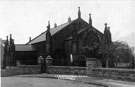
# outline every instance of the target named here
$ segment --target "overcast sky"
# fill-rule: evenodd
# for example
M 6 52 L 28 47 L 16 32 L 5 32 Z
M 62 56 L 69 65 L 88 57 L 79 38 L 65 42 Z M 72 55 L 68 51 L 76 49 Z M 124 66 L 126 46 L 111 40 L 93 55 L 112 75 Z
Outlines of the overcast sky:
M 108 27 L 109 26 L 112 33 L 112 37 L 113 41 L 125 36 L 133 32 L 135 32 L 135 9 L 134 11 L 135 5 L 134 6 L 135 1 L 133 0 L 6 0 L 1 0 L 0 3 L 0 38 L 5 39 L 5 37 L 11 33 L 12 34 L 16 44 L 20 43 L 21 44 L 28 42 L 29 38 L 30 37 L 34 38 L 35 37 L 46 30 L 46 27 L 49 20 L 51 23 L 51 27 L 54 27 L 54 23 L 58 23 L 56 24 L 59 25 L 68 21 L 68 17 L 70 16 L 72 20 L 77 18 L 78 8 L 79 5 L 81 8 L 81 18 L 88 22 L 88 18 L 89 18 L 88 14 L 90 13 L 92 14 L 93 26 L 102 32 L 103 32 L 104 28 L 104 23 L 108 23 Z

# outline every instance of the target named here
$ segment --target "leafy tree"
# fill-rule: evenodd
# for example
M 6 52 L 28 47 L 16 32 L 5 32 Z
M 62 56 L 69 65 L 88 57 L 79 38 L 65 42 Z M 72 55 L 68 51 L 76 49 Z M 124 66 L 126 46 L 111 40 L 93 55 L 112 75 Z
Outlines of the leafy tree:
M 113 54 L 115 50 L 114 44 L 113 43 L 109 44 L 107 44 L 101 43 L 100 47 L 99 48 L 99 52 L 98 52 L 100 56 L 101 58 L 102 56 L 102 60 L 106 62 L 105 63 L 106 68 L 110 66 L 110 67 L 114 67 L 114 64 L 112 63 L 113 61 L 113 57 L 114 55 Z M 110 61 L 112 62 L 109 62 Z
M 115 41 L 117 42 L 113 42 L 113 43 L 109 45 L 105 44 L 102 43 L 100 46 L 99 50 L 99 54 L 102 55 L 104 61 L 105 59 L 106 63 L 106 67 L 118 67 L 116 66 L 120 63 L 125 63 L 129 68 L 131 66 L 134 58 L 133 51 L 128 45 L 129 44 L 125 44 L 127 43 L 120 41 L 122 42 L 118 41 Z
M 86 46 L 82 48 L 82 53 L 88 58 L 97 58 L 98 57 L 97 53 L 98 55 L 97 51 L 98 53 L 98 47 L 90 47 Z
M 120 43 L 120 41 L 116 41 L 115 43 L 114 41 L 115 50 L 113 54 L 114 56 L 114 62 L 117 68 L 117 64 L 120 63 L 125 63 L 127 67 L 131 66 L 134 58 L 133 52 L 132 48 L 127 45 L 129 44 L 125 44 L 127 43 L 121 41 Z

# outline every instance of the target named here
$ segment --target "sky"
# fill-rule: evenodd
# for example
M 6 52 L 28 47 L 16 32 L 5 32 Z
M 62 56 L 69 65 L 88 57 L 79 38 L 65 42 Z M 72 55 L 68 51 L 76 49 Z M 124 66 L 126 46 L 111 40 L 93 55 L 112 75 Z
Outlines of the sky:
M 110 28 L 112 35 L 112 40 L 114 41 L 131 33 L 135 32 L 135 9 L 134 11 L 135 5 L 134 6 L 135 1 L 133 0 L 0 0 L 0 38 L 5 39 L 7 38 L 5 37 L 10 35 L 8 34 L 12 34 L 13 39 L 15 40 L 15 44 L 24 44 L 28 42 L 30 37 L 34 38 L 43 32 L 47 29 L 46 27 L 48 23 L 49 20 L 51 24 L 51 27 L 54 27 L 54 22 L 58 25 L 65 23 L 68 21 L 68 17 L 70 16 L 72 21 L 78 17 L 78 6 L 80 6 L 81 12 L 81 16 L 87 23 L 89 19 L 89 13 L 93 14 L 92 15 L 92 23 L 95 28 L 102 32 L 104 31 L 104 23 L 107 23 Z

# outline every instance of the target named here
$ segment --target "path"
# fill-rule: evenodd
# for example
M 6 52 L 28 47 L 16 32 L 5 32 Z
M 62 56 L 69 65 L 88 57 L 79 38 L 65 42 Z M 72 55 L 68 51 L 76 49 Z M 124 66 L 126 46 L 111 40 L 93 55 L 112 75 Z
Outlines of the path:
M 14 76 L 12 77 L 2 77 L 1 80 L 2 82 L 1 87 L 96 87 L 98 86 L 88 84 L 80 83 L 81 82 L 70 81 L 57 79 L 45 78 L 30 77 L 22 77 Z
M 105 85 L 111 87 L 135 87 L 135 82 L 130 82 L 115 80 L 106 79 L 102 79 L 91 77 L 84 76 L 70 75 L 64 75 L 48 74 L 44 73 L 42 74 L 36 74 L 24 75 L 20 75 L 12 77 L 2 77 L 2 87 L 70 87 L 68 86 L 75 87 L 103 87 L 103 85 Z M 96 86 L 97 85 L 99 86 Z

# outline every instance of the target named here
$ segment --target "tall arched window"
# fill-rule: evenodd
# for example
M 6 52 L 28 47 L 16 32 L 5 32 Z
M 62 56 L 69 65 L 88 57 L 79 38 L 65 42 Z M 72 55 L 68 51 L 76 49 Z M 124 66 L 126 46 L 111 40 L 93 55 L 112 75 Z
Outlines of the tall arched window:
M 99 41 L 98 37 L 96 33 L 92 31 L 91 31 L 87 33 L 84 39 L 84 46 L 90 47 L 91 48 L 95 48 L 99 45 Z

